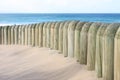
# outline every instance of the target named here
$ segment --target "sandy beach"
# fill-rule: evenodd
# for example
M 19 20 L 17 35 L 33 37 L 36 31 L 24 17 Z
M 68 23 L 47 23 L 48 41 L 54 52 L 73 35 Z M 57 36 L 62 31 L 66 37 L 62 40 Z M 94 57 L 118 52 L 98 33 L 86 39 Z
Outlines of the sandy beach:
M 6 45 L 0 45 L 0 80 L 97 80 L 97 78 L 94 71 L 89 71 L 87 70 L 85 65 L 81 65 L 74 60 L 76 59 L 65 57 L 57 51 L 48 49 L 49 48 L 43 48 L 23 46 L 17 45 L 18 46 L 12 45 L 14 46 L 9 45 L 5 46 Z

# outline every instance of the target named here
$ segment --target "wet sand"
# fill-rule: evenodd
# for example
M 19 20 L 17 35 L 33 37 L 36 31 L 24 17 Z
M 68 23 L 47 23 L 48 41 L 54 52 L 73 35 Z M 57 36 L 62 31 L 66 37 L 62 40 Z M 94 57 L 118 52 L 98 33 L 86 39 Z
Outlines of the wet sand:
M 14 46 L 9 45 L 5 46 L 6 45 L 0 45 L 0 80 L 98 80 L 96 76 L 94 71 L 89 71 L 87 70 L 85 65 L 81 65 L 74 60 L 76 59 L 65 57 L 57 51 L 48 49 L 49 48 L 41 48 L 35 47 L 21 46 L 17 45 L 19 46 L 12 45 Z

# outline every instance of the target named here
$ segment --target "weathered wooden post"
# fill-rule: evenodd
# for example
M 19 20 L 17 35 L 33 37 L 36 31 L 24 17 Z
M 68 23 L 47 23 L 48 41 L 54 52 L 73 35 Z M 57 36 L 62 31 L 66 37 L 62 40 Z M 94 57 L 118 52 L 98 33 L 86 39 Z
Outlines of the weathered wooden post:
M 104 45 L 103 36 L 105 31 L 109 24 L 105 23 L 103 23 L 100 27 L 97 32 L 96 41 L 96 53 L 95 62 L 96 60 L 95 64 L 95 68 L 97 75 L 98 78 L 101 78 L 102 76 L 102 67 L 103 59 L 102 61 L 103 51 L 104 46 L 103 43 Z
M 80 53 L 80 36 L 81 30 L 83 26 L 85 23 L 86 22 L 78 22 L 77 26 L 76 24 L 75 32 L 75 36 L 73 37 L 75 37 L 74 46 L 74 56 L 77 61 L 79 61 Z
M 14 35 L 15 35 L 14 31 L 14 27 L 16 25 L 11 26 L 11 34 L 10 32 L 11 36 L 11 41 L 10 39 L 12 46 L 14 43 L 13 44 L 14 40 Z
M 43 47 L 46 47 L 46 28 L 48 24 L 47 22 L 46 22 L 43 27 Z
M 2 44 L 4 44 L 4 26 L 2 26 L 2 31 L 1 29 L 2 35 Z
M 21 45 L 21 37 L 22 29 L 22 25 L 19 26 L 18 38 L 18 44 Z
M 4 26 L 4 44 L 6 44 L 7 46 L 8 42 L 8 27 L 10 26 Z
M 114 80 L 120 80 L 120 48 L 119 50 L 120 46 L 120 26 L 119 24 L 119 29 L 118 29 L 116 34 L 115 37 L 115 42 L 114 45 L 115 43 L 114 48 Z
M 120 24 L 116 23 L 112 24 L 110 24 L 107 28 L 104 35 L 105 38 L 103 39 L 105 40 L 104 44 L 105 48 L 104 46 L 103 60 L 103 79 L 106 80 L 114 80 L 114 41 L 115 35 L 118 29 Z
M 8 26 L 8 37 L 7 42 L 9 46 L 11 43 L 11 26 Z
M 42 47 L 43 45 L 43 29 L 44 23 L 40 23 L 39 26 L 39 47 Z
M 39 46 L 39 24 L 37 23 L 35 27 L 35 46 Z
M 3 27 L 4 39 L 4 46 L 6 43 L 6 30 L 5 32 L 6 26 Z
M 28 31 L 29 25 L 26 25 L 25 28 L 25 45 L 28 45 Z
M 21 42 L 22 43 L 20 44 L 25 45 L 25 26 L 27 25 L 22 25 L 21 34 L 21 39 L 22 37 Z
M 63 53 L 63 30 L 64 24 L 67 22 L 65 21 L 66 22 L 62 22 L 60 23 L 59 32 L 59 47 L 58 47 L 60 52 Z
M 5 28 L 6 26 L 3 27 L 4 39 L 3 38 L 4 42 L 3 40 L 5 46 L 6 42 L 6 35 Z
M 51 22 L 49 22 L 46 29 L 46 35 L 47 33 L 46 38 L 46 47 L 50 48 L 50 39 L 51 37 L 50 36 L 51 32 L 50 34 L 51 29 L 50 31 L 51 27 Z
M 27 31 L 28 35 L 28 45 L 30 45 L 30 27 L 31 25 L 29 23 L 28 28 L 28 33 Z
M 32 37 L 31 35 L 32 39 L 32 46 L 35 46 L 35 30 L 36 24 L 32 24 Z
M 28 33 L 28 45 L 32 45 L 32 24 L 29 24 Z
M 14 33 L 10 33 L 13 35 L 13 44 L 16 43 L 14 44 L 18 44 L 18 39 L 19 29 L 19 25 L 16 25 L 14 28 Z
M 47 24 L 45 28 L 45 47 L 47 47 L 47 27 L 48 27 L 50 22 L 47 22 Z
M 95 70 L 95 57 L 96 53 L 95 55 L 96 51 L 96 35 L 99 28 L 101 24 L 99 23 L 93 23 L 90 27 L 89 31 L 88 32 L 88 46 L 87 59 L 87 66 L 88 70 Z
M 70 21 L 68 21 L 64 24 L 63 31 L 63 53 L 64 57 L 67 57 L 68 55 L 68 28 Z
M 12 42 L 11 40 L 12 44 L 18 44 L 18 33 L 19 25 L 14 25 L 14 27 L 12 27 L 13 29 L 12 28 L 13 32 L 11 32 L 11 36 L 12 40 L 11 38 Z M 13 36 L 13 37 L 12 38 L 12 36 Z
M 88 48 L 87 50 L 88 42 L 88 32 L 90 27 L 92 23 L 90 22 L 86 22 L 88 23 L 85 23 L 81 30 L 80 35 L 80 53 L 79 60 L 80 64 L 87 64 L 87 52 Z M 77 43 L 76 42 L 76 44 L 77 44 Z
M 78 22 L 79 21 L 73 21 L 69 23 L 68 30 L 68 56 L 70 57 L 74 57 L 75 56 L 74 51 L 74 44 L 75 36 L 74 38 L 75 33 L 75 29 Z
M 54 49 L 54 32 L 55 22 L 52 22 L 51 27 L 51 29 L 50 33 L 51 31 L 50 38 L 51 36 L 50 41 L 50 48 L 53 49 Z
M 47 33 L 45 34 L 45 40 L 47 40 L 45 41 L 45 47 L 47 47 L 49 45 L 47 44 L 48 43 L 48 36 L 49 34 L 48 34 L 49 31 L 48 31 L 48 27 L 50 26 L 50 22 L 48 22 L 48 24 L 46 25 L 46 27 L 45 27 L 45 32 Z M 47 32 L 48 31 L 48 32 Z
M 54 49 L 57 50 L 58 50 L 58 46 L 59 34 L 59 30 L 60 22 L 56 22 L 54 29 Z

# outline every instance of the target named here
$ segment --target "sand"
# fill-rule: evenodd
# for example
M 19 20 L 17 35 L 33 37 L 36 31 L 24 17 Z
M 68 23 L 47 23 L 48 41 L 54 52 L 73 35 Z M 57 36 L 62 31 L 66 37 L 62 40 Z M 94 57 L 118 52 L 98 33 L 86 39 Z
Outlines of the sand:
M 98 80 L 94 71 L 89 71 L 87 70 L 85 65 L 81 65 L 74 60 L 76 59 L 65 57 L 57 51 L 48 49 L 49 48 L 42 48 L 26 46 L 14 45 L 10 45 L 4 46 L 6 45 L 0 45 L 0 80 Z

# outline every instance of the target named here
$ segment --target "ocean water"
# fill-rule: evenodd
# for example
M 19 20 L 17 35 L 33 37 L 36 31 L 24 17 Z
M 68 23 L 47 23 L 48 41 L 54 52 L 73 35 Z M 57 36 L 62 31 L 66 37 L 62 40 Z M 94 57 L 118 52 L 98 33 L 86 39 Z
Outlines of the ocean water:
M 104 22 L 108 23 L 115 22 L 120 22 L 120 14 L 0 14 L 0 25 L 13 24 L 24 24 L 37 23 L 42 22 L 53 21 L 57 21 L 72 20 L 78 20 L 82 21 L 97 22 Z

